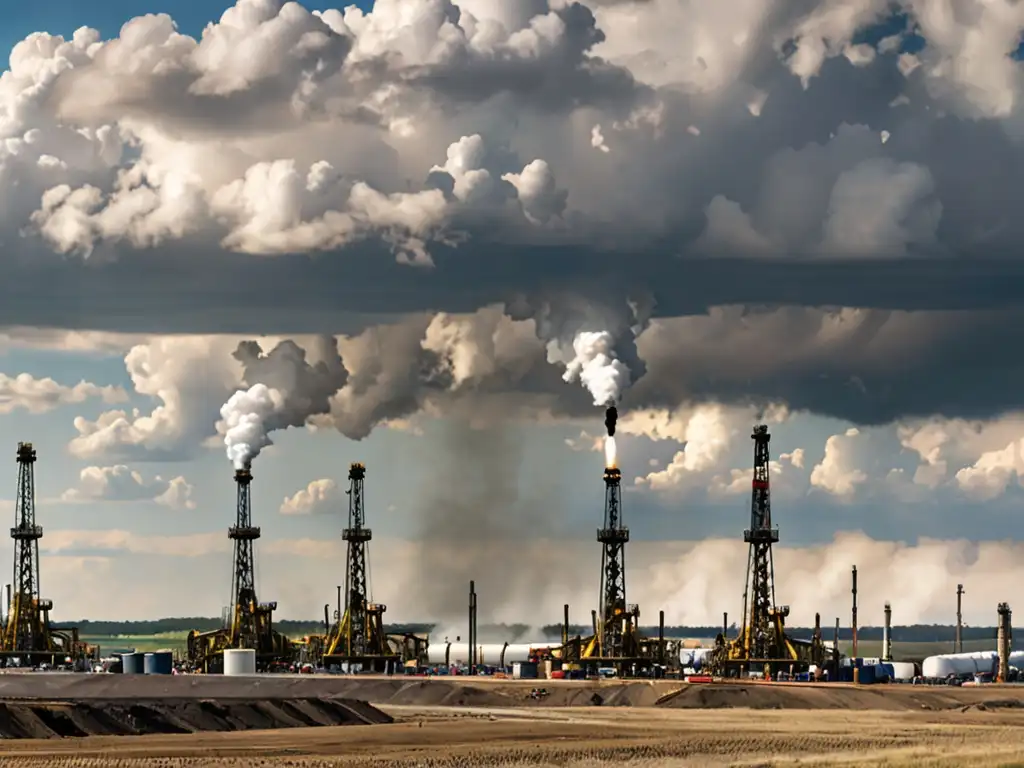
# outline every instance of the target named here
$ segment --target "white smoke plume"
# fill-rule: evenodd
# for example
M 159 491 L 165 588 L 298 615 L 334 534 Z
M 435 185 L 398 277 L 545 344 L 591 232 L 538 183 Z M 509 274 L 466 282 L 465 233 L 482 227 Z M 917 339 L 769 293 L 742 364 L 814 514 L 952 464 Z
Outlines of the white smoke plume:
M 580 381 L 592 395 L 596 406 L 607 406 L 616 403 L 630 383 L 630 372 L 628 366 L 615 356 L 613 335 L 606 331 L 584 331 L 577 334 L 573 341 L 574 357 L 568 361 L 563 378 L 566 382 Z
M 292 340 L 282 341 L 266 354 L 256 341 L 240 342 L 233 356 L 243 364 L 244 372 L 243 379 L 250 388 L 234 393 L 220 410 L 228 458 L 240 469 L 257 457 L 261 450 L 271 444 L 270 433 L 280 429 L 304 426 L 310 417 L 328 413 L 330 409 L 330 400 L 346 383 L 348 375 L 338 350 L 337 341 L 333 336 L 320 336 L 310 345 L 319 361 L 313 364 L 307 361 L 307 351 Z
M 271 444 L 268 423 L 284 406 L 285 400 L 281 393 L 262 384 L 256 384 L 249 389 L 235 392 L 221 409 L 221 416 L 226 428 L 224 440 L 228 457 L 236 469 L 245 468 L 266 447 Z

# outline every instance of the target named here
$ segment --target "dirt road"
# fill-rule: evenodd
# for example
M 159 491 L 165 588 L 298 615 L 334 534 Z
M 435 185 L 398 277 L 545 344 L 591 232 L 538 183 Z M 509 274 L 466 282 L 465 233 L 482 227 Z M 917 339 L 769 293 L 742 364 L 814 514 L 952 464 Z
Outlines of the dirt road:
M 574 708 L 442 707 L 384 706 L 396 720 L 395 724 L 169 736 L 102 737 L 42 742 L 26 740 L 0 743 L 0 764 L 16 768 L 175 768 L 182 765 L 222 768 L 419 766 L 429 768 L 566 765 L 611 768 L 627 758 L 640 768 L 659 766 L 793 765 L 900 766 L 1004 765 L 1024 758 L 1024 711 L 970 708 L 935 712 L 790 711 Z

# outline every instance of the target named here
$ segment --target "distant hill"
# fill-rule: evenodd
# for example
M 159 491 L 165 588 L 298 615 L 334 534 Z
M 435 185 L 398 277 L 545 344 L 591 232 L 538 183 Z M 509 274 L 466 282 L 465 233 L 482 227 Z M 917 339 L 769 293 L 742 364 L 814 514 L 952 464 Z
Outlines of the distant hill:
M 185 632 L 191 630 L 208 631 L 222 626 L 222 618 L 194 617 L 180 617 L 141 621 L 103 621 L 83 620 L 75 622 L 60 622 L 77 626 L 82 634 L 87 636 L 150 635 Z M 511 642 L 518 640 L 537 640 L 560 637 L 562 629 L 560 625 L 547 625 L 536 629 L 525 624 L 505 625 L 481 625 L 478 629 L 481 638 L 502 638 Z M 892 627 L 893 642 L 923 643 L 953 641 L 956 627 L 950 625 L 912 625 Z M 275 622 L 275 628 L 292 637 L 324 632 L 323 621 L 280 620 Z M 721 630 L 721 626 L 665 626 L 666 635 L 671 637 L 712 638 Z M 964 626 L 961 634 L 965 641 L 995 639 L 997 628 Z M 432 633 L 436 625 L 428 623 L 386 624 L 386 632 Z M 858 638 L 864 640 L 882 640 L 882 627 L 867 626 L 858 628 Z M 570 636 L 590 634 L 591 629 L 589 625 L 571 625 Z M 787 632 L 796 637 L 810 636 L 813 628 L 790 627 Z M 851 640 L 852 633 L 849 627 L 840 627 L 840 640 Z M 821 629 L 826 640 L 833 638 L 834 628 L 826 626 Z M 646 635 L 657 635 L 657 627 L 646 626 L 641 628 Z M 730 629 L 730 635 L 737 630 L 734 624 Z

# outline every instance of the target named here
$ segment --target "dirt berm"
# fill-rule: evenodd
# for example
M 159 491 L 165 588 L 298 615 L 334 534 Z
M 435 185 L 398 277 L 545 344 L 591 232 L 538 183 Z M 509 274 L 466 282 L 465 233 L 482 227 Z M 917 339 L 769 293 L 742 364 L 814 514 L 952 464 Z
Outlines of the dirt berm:
M 313 675 L 264 675 L 229 677 L 217 675 L 96 675 L 65 673 L 36 673 L 32 674 L 0 674 L 0 700 L 87 701 L 91 700 L 191 698 L 262 700 L 305 698 L 332 698 L 353 699 L 376 704 L 435 706 L 653 706 L 662 695 L 678 687 L 679 683 L 643 682 L 510 681 L 486 679 Z M 543 688 L 548 694 L 540 700 L 530 695 L 534 688 Z
M 301 699 L 250 701 L 233 700 L 221 701 L 201 699 L 170 700 L 46 702 L 40 701 L 0 702 L 0 739 L 84 737 L 102 735 L 176 734 L 215 731 L 265 730 L 297 727 L 382 724 L 394 722 L 390 716 L 363 702 L 337 699 Z
M 989 688 L 895 685 L 855 686 L 850 685 L 760 684 L 688 684 L 662 697 L 658 703 L 659 707 L 712 709 L 717 708 L 784 709 L 830 709 L 907 711 L 912 710 L 937 711 L 968 707 L 980 709 L 999 709 L 1024 707 L 1024 687 L 996 686 Z
M 398 705 L 428 707 L 635 707 L 801 709 L 945 710 L 964 706 L 997 708 L 1024 705 L 1024 686 L 947 687 L 943 686 L 822 684 L 742 683 L 685 684 L 678 681 L 561 681 L 547 680 L 519 681 L 488 679 L 311 675 L 262 675 L 239 677 L 192 675 L 166 676 L 144 675 L 97 675 L 62 673 L 0 674 L 0 701 L 36 700 L 90 703 L 94 701 L 214 700 L 221 703 L 310 699 L 358 700 L 375 705 Z M 545 696 L 534 696 L 534 689 L 543 689 Z

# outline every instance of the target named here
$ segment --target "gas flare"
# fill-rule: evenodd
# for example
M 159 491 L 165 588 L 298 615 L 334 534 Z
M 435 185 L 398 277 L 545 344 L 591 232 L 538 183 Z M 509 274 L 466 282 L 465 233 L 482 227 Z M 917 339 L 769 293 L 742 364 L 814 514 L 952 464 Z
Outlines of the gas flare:
M 614 437 L 609 436 L 605 438 L 604 446 L 605 454 L 605 465 L 607 469 L 617 468 L 617 450 L 616 441 Z

